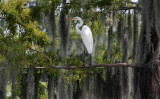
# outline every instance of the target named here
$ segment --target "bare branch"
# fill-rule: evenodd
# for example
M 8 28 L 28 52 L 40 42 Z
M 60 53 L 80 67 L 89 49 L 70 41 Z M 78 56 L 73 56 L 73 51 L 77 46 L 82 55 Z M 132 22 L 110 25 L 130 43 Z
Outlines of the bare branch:
M 50 68 L 57 69 L 76 69 L 81 68 L 82 69 L 89 68 L 87 69 L 92 68 L 110 68 L 117 67 L 121 67 L 130 68 L 128 67 L 133 68 L 144 68 L 144 65 L 137 65 L 133 64 L 121 63 L 117 63 L 115 64 L 97 64 L 93 65 L 89 66 L 91 65 L 84 66 L 78 65 L 80 66 L 54 66 L 54 65 L 50 67 L 33 67 L 36 69 L 52 69 Z M 6 69 L 7 68 L 2 68 L 4 67 L 0 68 L 0 70 Z M 24 69 L 28 69 L 30 67 L 24 67 Z
M 53 66 L 49 68 L 62 69 L 71 69 L 84 68 L 106 68 L 119 67 L 128 67 L 135 68 L 139 68 L 143 67 L 143 66 L 131 64 L 123 63 L 118 63 L 114 64 L 97 64 L 89 66 Z M 37 69 L 48 69 L 45 67 L 34 67 Z

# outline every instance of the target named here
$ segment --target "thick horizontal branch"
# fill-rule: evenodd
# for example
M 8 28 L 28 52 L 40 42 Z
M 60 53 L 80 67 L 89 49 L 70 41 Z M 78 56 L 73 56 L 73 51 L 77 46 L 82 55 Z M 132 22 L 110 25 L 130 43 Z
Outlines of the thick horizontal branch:
M 137 4 L 139 3 L 135 2 L 130 1 L 130 2 L 127 3 L 133 4 Z M 66 2 L 65 4 L 72 4 L 70 2 Z M 92 2 L 86 2 L 92 4 L 94 3 Z M 75 5 L 75 3 L 79 4 L 79 2 L 74 2 Z M 61 3 L 63 3 L 62 1 Z
M 84 68 L 105 68 L 118 67 L 127 67 L 136 68 L 140 68 L 144 66 L 142 66 L 138 65 L 140 66 L 131 64 L 123 63 L 118 63 L 116 64 L 97 64 L 89 66 L 53 66 L 49 68 L 62 69 L 71 69 Z M 37 69 L 48 69 L 45 67 L 34 67 Z

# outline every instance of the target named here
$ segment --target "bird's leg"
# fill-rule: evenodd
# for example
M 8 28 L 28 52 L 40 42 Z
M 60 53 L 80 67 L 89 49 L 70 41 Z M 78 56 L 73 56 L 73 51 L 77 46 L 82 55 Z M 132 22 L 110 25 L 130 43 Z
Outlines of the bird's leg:
M 92 57 L 90 53 L 90 67 L 92 64 Z
M 83 59 L 83 66 L 85 66 L 85 48 L 84 46 L 84 50 Z

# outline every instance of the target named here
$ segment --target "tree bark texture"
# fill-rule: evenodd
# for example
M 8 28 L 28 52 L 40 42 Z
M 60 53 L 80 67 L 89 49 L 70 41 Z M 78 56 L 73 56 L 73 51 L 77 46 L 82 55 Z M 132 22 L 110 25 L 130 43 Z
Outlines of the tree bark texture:
M 66 20 L 68 17 L 67 13 L 65 13 L 69 11 L 66 11 L 66 7 L 65 3 L 66 5 L 66 0 L 63 0 L 63 5 L 62 9 L 60 13 L 60 17 L 59 22 L 60 26 L 61 40 L 60 49 L 61 47 L 62 56 L 64 56 L 65 57 L 67 53 L 69 38 L 69 21 Z
M 135 61 L 136 51 L 137 42 L 138 36 L 138 16 L 137 9 L 134 9 L 134 15 L 133 28 L 133 59 L 132 57 L 133 61 Z
M 35 89 L 34 76 L 34 70 L 31 68 L 30 67 L 27 75 L 27 99 L 34 99 Z
M 54 75 L 49 75 L 48 78 L 48 99 L 57 99 L 56 95 L 55 91 L 56 92 L 57 81 L 57 77 L 52 76 Z
M 128 43 L 128 53 L 127 51 L 128 55 L 127 60 L 129 57 L 130 56 L 131 56 L 133 51 L 132 50 L 132 44 L 133 38 L 132 40 L 133 35 L 132 30 L 132 26 L 131 15 L 131 11 L 129 9 L 127 18 L 128 20 L 128 29 L 127 27 L 128 40 L 127 39 Z
M 126 24 L 125 26 L 126 22 L 124 19 L 121 25 L 122 25 L 123 41 L 123 54 L 122 58 L 123 56 L 122 62 L 128 62 L 128 34 L 126 30 Z
M 20 82 L 21 88 L 21 90 L 20 99 L 27 99 L 27 79 L 26 81 L 27 77 L 27 73 L 23 73 L 21 79 L 21 84 Z
M 34 91 L 35 95 L 34 93 L 34 99 L 39 99 L 40 98 L 39 91 L 40 83 L 41 77 L 41 73 L 37 73 L 38 71 L 39 70 L 34 70 L 34 81 L 35 87 Z
M 17 82 L 18 70 L 16 66 L 12 69 L 11 68 L 11 72 L 10 75 L 11 73 L 10 77 L 11 75 L 12 88 L 11 93 L 12 91 L 12 99 L 16 99 L 18 87 L 17 88 L 18 84 L 17 86 L 18 83 Z
M 113 47 L 113 22 L 112 21 L 114 20 L 110 20 L 109 23 L 108 36 L 108 42 L 107 55 L 108 58 L 106 59 L 110 59 L 107 61 L 111 60 L 111 56 L 113 52 L 112 53 Z M 110 18 L 112 18 L 112 14 L 110 14 Z
M 56 25 L 55 12 L 55 7 L 53 6 L 50 14 L 49 15 L 49 22 L 51 25 L 50 24 L 51 30 L 51 32 L 53 36 L 53 51 L 55 49 L 55 45 L 56 31 Z
M 6 99 L 6 88 L 8 80 L 8 76 L 7 78 L 8 74 L 6 76 L 5 73 L 6 71 L 2 69 L 1 71 L 0 69 L 0 98 L 2 99 Z
M 159 41 L 160 37 L 160 27 L 159 29 L 160 23 L 160 13 L 157 11 L 160 11 L 160 7 L 155 5 L 160 4 L 159 0 L 141 0 L 142 4 L 142 24 L 141 31 L 138 44 L 136 55 L 136 64 L 142 64 L 146 67 L 144 68 L 135 69 L 134 75 L 135 77 L 135 97 L 139 97 L 141 99 L 156 99 L 158 96 L 160 99 L 160 79 L 159 81 L 160 74 L 159 59 L 158 59 L 160 51 L 160 45 Z M 137 96 L 138 95 L 140 96 Z

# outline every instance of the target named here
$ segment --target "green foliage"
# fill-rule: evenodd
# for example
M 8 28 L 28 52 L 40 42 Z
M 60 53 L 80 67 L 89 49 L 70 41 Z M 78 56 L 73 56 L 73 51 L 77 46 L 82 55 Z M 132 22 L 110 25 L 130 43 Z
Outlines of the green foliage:
M 74 82 L 78 80 L 81 82 L 86 76 L 87 74 L 87 70 L 81 69 L 75 69 L 73 73 L 72 81 Z
M 12 87 L 11 83 L 8 83 L 7 86 L 6 91 L 7 89 L 7 93 L 5 94 L 7 94 L 7 98 L 11 99 L 9 98 L 11 98 L 11 85 Z
M 80 56 L 75 56 L 71 54 L 66 60 L 67 60 L 67 65 L 72 66 L 78 66 L 82 64 L 82 62 L 79 57 Z
M 0 52 L 1 50 L 0 58 L 0 62 L 4 62 L 8 60 L 11 63 L 12 67 L 16 65 L 17 63 L 21 65 L 19 66 L 28 66 L 26 65 L 27 63 L 29 67 L 31 65 L 34 63 L 42 64 L 42 62 L 46 62 L 46 58 L 41 55 L 39 55 L 39 53 L 31 51 L 28 52 L 30 53 L 26 53 L 27 49 L 32 49 L 33 44 L 31 43 L 34 42 L 34 45 L 37 46 L 37 49 L 41 49 L 41 47 L 47 46 L 49 42 L 49 40 L 47 34 L 39 30 L 39 26 L 37 22 L 32 20 L 31 20 L 29 7 L 24 9 L 24 6 L 25 0 L 10 0 L 8 1 L 2 1 L 2 3 L 0 5 L 1 9 L 0 10 L 1 15 L 4 16 L 3 20 L 5 20 L 7 27 L 8 31 L 9 30 L 7 35 L 6 37 L 4 31 L 1 27 L 0 30 L 0 41 L 1 39 L 0 45 L 1 47 Z M 27 57 L 31 55 L 32 59 Z
M 103 33 L 103 29 L 101 24 L 100 21 L 93 21 L 92 25 L 91 26 L 92 31 L 94 39 L 97 35 L 102 35 Z
M 99 6 L 102 10 L 105 6 L 111 6 L 111 5 L 114 0 L 102 0 L 98 1 L 94 4 L 97 6 L 98 4 L 98 8 Z M 116 0 L 116 1 L 117 1 L 118 0 Z
M 37 89 L 39 89 L 40 99 L 47 99 L 48 95 L 47 97 L 47 83 L 45 82 L 40 82 L 39 88 Z
M 27 41 L 25 40 L 32 42 L 30 41 L 34 41 L 36 45 L 37 44 L 41 46 L 47 45 L 49 41 L 47 36 L 46 33 L 42 32 L 38 29 L 38 24 L 34 21 L 32 21 L 30 16 L 29 13 L 30 13 L 29 9 L 26 8 L 26 9 L 23 8 L 24 4 L 25 1 L 23 0 L 19 0 L 13 1 L 15 0 L 10 0 L 10 2 L 3 3 L 1 4 L 1 8 L 3 12 L 0 12 L 3 14 L 4 12 L 6 22 L 7 22 L 8 29 L 10 30 L 10 34 L 9 35 L 14 37 L 15 35 L 16 37 L 17 31 L 17 27 L 18 25 L 21 26 L 22 29 L 24 29 L 25 33 L 22 34 L 24 35 L 20 35 L 21 39 L 23 38 L 23 41 Z M 9 5 L 8 6 L 8 7 L 5 6 Z
M 53 68 L 47 68 L 48 74 L 49 75 L 56 77 L 58 77 L 60 75 L 61 71 L 57 69 Z
M 52 9 L 59 10 L 56 8 L 60 5 L 61 1 L 62 0 L 37 0 L 36 4 L 37 5 L 31 8 L 31 14 L 30 12 L 31 17 L 35 20 L 40 19 L 40 18 L 42 14 L 42 13 L 46 15 L 49 15 L 47 14 L 51 13 Z
M 42 11 L 42 7 L 36 6 L 35 6 L 31 8 L 30 17 L 31 15 L 33 21 L 34 20 L 40 19 Z
M 60 54 L 59 49 L 55 51 L 51 51 L 45 52 L 49 57 L 49 58 L 52 62 L 49 64 L 54 65 L 52 64 L 56 65 L 60 65 L 59 64 L 62 60 L 62 58 Z
M 48 36 L 46 35 L 47 34 L 39 30 L 36 22 L 32 23 L 34 22 L 29 22 L 29 23 L 24 25 L 25 34 L 20 36 L 22 37 L 20 39 L 23 41 L 27 41 L 31 42 L 34 41 L 34 43 L 41 46 L 45 46 L 48 45 L 49 41 Z
M 81 36 L 77 33 L 76 32 L 74 28 L 71 28 L 70 33 L 70 37 L 73 39 L 77 39 L 75 40 L 80 39 L 81 39 Z M 72 25 L 75 26 L 75 25 L 76 24 Z
M 6 60 L 5 56 L 0 55 L 0 63 L 2 63 L 6 61 Z
M 105 62 L 103 58 L 103 56 L 105 53 L 105 47 L 104 46 L 100 46 L 96 45 L 98 46 L 94 49 L 98 52 L 95 53 L 94 62 L 97 64 L 104 64 Z
M 86 77 L 88 73 L 88 69 L 83 69 L 77 68 L 73 70 L 61 70 L 61 74 L 64 74 L 63 77 L 65 81 L 66 82 L 72 81 L 70 82 L 74 83 L 78 80 L 80 82 Z M 59 77 L 61 77 L 60 75 Z
M 110 54 L 111 55 L 109 59 L 107 56 L 107 53 L 108 55 L 107 50 L 105 52 L 103 56 L 103 61 L 106 63 L 110 64 L 115 62 L 116 61 L 121 61 L 122 57 L 120 53 L 119 47 L 118 46 L 116 42 L 114 42 L 113 45 L 113 49 Z

